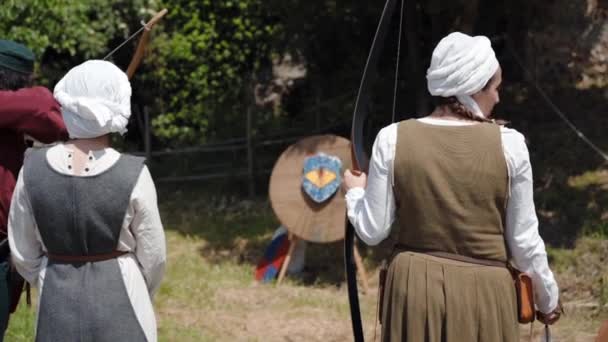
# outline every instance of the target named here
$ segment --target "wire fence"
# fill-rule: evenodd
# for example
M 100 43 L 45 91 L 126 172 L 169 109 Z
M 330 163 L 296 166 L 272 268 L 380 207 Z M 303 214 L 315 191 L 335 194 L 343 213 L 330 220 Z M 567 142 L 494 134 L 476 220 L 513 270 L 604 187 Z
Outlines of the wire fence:
M 250 196 L 255 196 L 261 180 L 267 180 L 272 171 L 272 167 L 282 152 L 290 145 L 305 137 L 321 134 L 334 134 L 338 131 L 346 131 L 350 124 L 350 119 L 340 121 L 324 127 L 319 127 L 319 120 L 315 120 L 317 128 L 312 129 L 304 125 L 298 129 L 292 130 L 286 130 L 278 134 L 269 133 L 264 136 L 253 137 L 251 133 L 253 129 L 252 110 L 247 111 L 247 134 L 243 137 L 238 137 L 196 146 L 171 149 L 153 150 L 151 146 L 152 133 L 148 111 L 143 109 L 143 129 L 144 151 L 130 152 L 134 155 L 145 156 L 155 176 L 155 183 L 178 183 L 216 181 L 224 179 L 228 181 L 238 179 L 247 183 L 247 191 Z

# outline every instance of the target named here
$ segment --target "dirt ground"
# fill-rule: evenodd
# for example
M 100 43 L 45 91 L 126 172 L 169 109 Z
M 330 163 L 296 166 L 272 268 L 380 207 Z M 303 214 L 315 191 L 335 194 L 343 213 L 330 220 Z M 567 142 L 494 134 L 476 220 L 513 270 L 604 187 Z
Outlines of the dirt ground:
M 313 249 L 315 256 L 311 257 L 304 277 L 287 277 L 285 282 L 279 286 L 275 284 L 258 284 L 252 280 L 253 265 L 246 262 L 234 263 L 228 259 L 216 264 L 208 264 L 204 261 L 193 261 L 199 269 L 199 284 L 195 286 L 187 279 L 182 279 L 183 284 L 191 284 L 184 289 L 192 295 L 171 295 L 162 291 L 158 299 L 161 332 L 164 340 L 173 341 L 176 336 L 185 341 L 312 341 L 352 341 L 352 335 L 348 300 L 344 282 L 332 282 L 314 274 L 325 272 L 326 265 L 319 264 L 320 253 Z M 565 302 L 566 314 L 558 324 L 551 328 L 552 341 L 593 341 L 601 321 L 608 317 L 598 312 L 598 306 L 588 301 Z M 374 341 L 374 331 L 378 341 L 380 337 L 380 326 L 376 325 L 377 269 L 369 269 L 370 291 L 366 294 L 360 294 L 362 317 L 367 341 Z M 205 242 L 195 239 L 169 234 L 169 244 L 180 248 L 171 248 L 169 263 L 176 270 L 189 265 L 186 255 L 202 248 Z M 544 328 L 537 322 L 533 327 L 533 341 L 543 341 Z M 173 335 L 170 331 L 180 327 L 195 333 L 191 338 L 180 335 Z M 530 341 L 530 325 L 521 327 L 521 341 Z M 179 281 L 177 275 L 168 274 L 172 282 Z M 200 282 L 208 282 L 203 287 Z

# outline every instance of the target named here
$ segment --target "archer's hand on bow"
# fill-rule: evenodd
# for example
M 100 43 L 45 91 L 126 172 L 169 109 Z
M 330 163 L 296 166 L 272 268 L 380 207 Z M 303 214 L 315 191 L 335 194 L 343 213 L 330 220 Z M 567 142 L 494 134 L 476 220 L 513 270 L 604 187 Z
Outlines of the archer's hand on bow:
M 557 306 L 554 310 L 550 312 L 545 314 L 539 311 L 537 311 L 537 320 L 538 320 L 544 324 L 549 325 L 556 323 L 564 312 L 563 307 L 561 303 L 561 301 L 559 301 Z
M 353 188 L 358 188 L 356 187 L 365 188 L 367 181 L 367 176 L 364 172 L 356 171 L 352 171 L 348 168 L 344 173 L 343 179 L 345 190 L 347 191 Z

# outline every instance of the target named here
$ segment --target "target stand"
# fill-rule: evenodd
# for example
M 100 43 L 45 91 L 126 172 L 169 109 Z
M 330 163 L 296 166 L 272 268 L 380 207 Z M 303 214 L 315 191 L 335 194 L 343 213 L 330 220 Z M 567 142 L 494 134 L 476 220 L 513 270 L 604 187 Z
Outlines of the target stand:
M 316 243 L 329 243 L 339 241 L 344 238 L 347 220 L 345 194 L 341 181 L 344 170 L 352 168 L 350 141 L 342 137 L 331 135 L 319 135 L 305 138 L 288 147 L 281 155 L 275 164 L 270 178 L 269 191 L 270 201 L 274 212 L 280 222 L 288 231 L 290 245 L 278 276 L 277 284 L 281 283 L 284 278 L 298 239 Z M 355 247 L 355 259 L 363 292 L 367 294 L 369 287 L 366 272 L 358 249 Z

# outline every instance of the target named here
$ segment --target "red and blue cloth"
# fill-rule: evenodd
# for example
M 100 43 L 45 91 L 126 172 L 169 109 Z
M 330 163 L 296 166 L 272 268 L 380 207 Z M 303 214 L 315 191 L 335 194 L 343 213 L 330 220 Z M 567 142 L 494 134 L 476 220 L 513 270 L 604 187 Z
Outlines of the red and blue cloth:
M 289 249 L 290 243 L 287 232 L 283 231 L 275 236 L 266 250 L 262 259 L 258 264 L 255 271 L 255 279 L 264 283 L 273 281 L 277 276 L 285 259 Z

